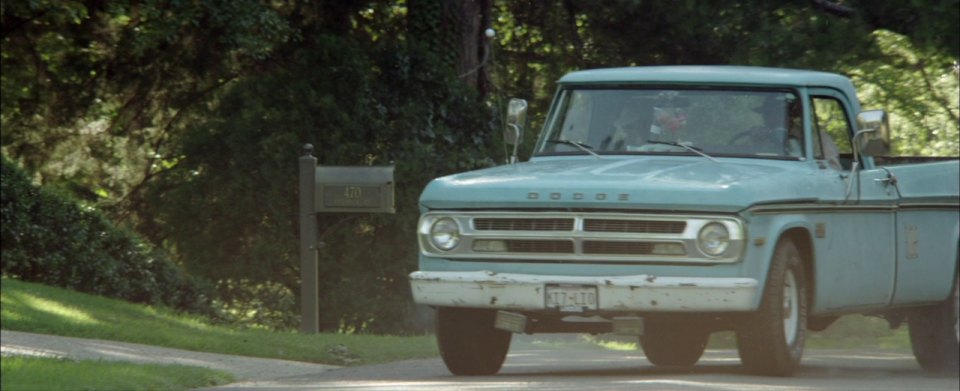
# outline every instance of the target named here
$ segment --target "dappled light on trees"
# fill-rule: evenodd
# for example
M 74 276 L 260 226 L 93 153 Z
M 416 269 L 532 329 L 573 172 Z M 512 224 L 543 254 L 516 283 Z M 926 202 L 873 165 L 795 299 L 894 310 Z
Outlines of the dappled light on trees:
M 906 37 L 889 31 L 882 30 L 872 33 L 877 46 L 878 58 L 845 69 L 861 88 L 861 99 L 867 108 L 884 108 L 892 113 L 892 120 L 895 154 L 933 156 L 956 156 L 960 150 L 960 87 L 960 74 L 956 61 L 945 55 L 913 46 Z
M 296 256 L 296 158 L 304 142 L 315 144 L 321 165 L 397 164 L 397 216 L 322 216 L 320 228 L 327 246 L 320 253 L 322 326 L 329 330 L 395 332 L 423 330 L 424 324 L 413 324 L 406 274 L 415 268 L 417 200 L 421 188 L 435 176 L 497 164 L 506 158 L 499 135 L 507 99 L 518 96 L 531 102 L 523 149 L 532 146 L 554 93 L 554 82 L 566 72 L 585 68 L 679 64 L 732 64 L 807 68 L 848 74 L 862 87 L 864 108 L 884 108 L 892 113 L 895 153 L 958 156 L 958 2 L 926 1 L 659 2 L 502 0 L 315 2 L 208 1 L 119 2 L 3 1 L 2 6 L 2 154 L 24 167 L 40 182 L 65 188 L 170 253 L 186 270 L 219 286 L 220 302 L 249 321 L 274 327 L 293 327 L 298 274 Z

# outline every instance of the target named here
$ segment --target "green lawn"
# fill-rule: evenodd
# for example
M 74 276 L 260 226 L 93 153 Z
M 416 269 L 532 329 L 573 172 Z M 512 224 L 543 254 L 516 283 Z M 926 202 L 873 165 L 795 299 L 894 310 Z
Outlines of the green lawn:
M 176 313 L 164 308 L 154 308 L 53 287 L 3 278 L 0 285 L 0 329 L 128 342 L 206 352 L 291 360 L 338 365 L 372 364 L 404 359 L 432 357 L 439 354 L 433 336 L 400 337 L 396 336 L 354 335 L 324 333 L 311 335 L 215 325 L 203 318 Z M 3 357 L 2 365 L 2 390 L 176 390 L 229 383 L 234 380 L 230 374 L 213 370 L 183 366 L 149 365 L 93 361 L 77 361 L 43 358 Z
M 4 391 L 36 390 L 41 391 L 76 390 L 180 390 L 225 384 L 234 381 L 232 375 L 224 372 L 202 368 L 172 365 L 145 365 L 126 363 L 90 361 L 74 361 L 51 358 L 23 357 L 3 357 L 0 363 L 0 385 Z
M 438 354 L 434 336 L 414 336 L 410 337 L 323 333 L 319 334 L 302 334 L 294 332 L 274 332 L 265 330 L 214 325 L 202 318 L 178 314 L 163 308 L 153 308 L 52 287 L 3 278 L 0 293 L 0 329 L 128 342 L 206 352 L 291 360 L 337 365 L 372 364 L 404 359 L 433 357 Z

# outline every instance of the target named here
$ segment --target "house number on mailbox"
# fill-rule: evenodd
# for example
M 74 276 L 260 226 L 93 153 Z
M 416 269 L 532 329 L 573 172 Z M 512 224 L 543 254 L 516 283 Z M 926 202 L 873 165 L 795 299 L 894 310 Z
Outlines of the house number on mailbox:
M 344 191 L 344 197 L 348 199 L 358 199 L 360 198 L 362 194 L 362 190 L 360 187 L 356 186 L 347 186 Z

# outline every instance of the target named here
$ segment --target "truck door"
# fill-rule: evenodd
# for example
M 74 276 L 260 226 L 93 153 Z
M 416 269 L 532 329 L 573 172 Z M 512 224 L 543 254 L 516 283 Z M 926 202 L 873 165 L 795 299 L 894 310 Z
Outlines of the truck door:
M 841 189 L 826 189 L 829 199 L 821 199 L 826 206 L 822 212 L 810 217 L 817 228 L 814 240 L 816 290 L 814 300 L 814 312 L 856 308 L 882 307 L 890 302 L 895 288 L 896 260 L 895 214 L 897 199 L 897 192 L 881 180 L 889 176 L 885 170 L 860 166 L 854 171 L 851 139 L 854 133 L 854 114 L 845 95 L 832 89 L 813 89 L 811 93 L 810 104 L 813 120 L 811 143 L 814 159 L 822 175 L 843 177 L 842 181 L 822 182 L 840 184 Z
M 896 184 L 889 185 L 899 192 L 901 198 L 897 214 L 898 247 L 897 252 L 897 282 L 893 304 L 899 305 L 940 302 L 949 294 L 956 271 L 958 244 L 957 239 L 960 235 L 960 211 L 957 206 L 956 194 L 960 191 L 960 163 L 948 162 L 903 165 L 886 167 L 896 179 Z

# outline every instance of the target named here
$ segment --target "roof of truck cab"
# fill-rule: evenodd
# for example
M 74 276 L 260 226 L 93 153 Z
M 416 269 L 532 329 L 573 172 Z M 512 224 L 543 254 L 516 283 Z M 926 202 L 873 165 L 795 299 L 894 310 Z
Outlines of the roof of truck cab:
M 561 85 L 580 84 L 653 84 L 730 85 L 753 86 L 815 86 L 832 87 L 850 93 L 854 93 L 853 85 L 847 77 L 833 73 L 807 70 L 744 66 L 650 66 L 648 67 L 629 67 L 586 70 L 569 73 L 558 80 Z

